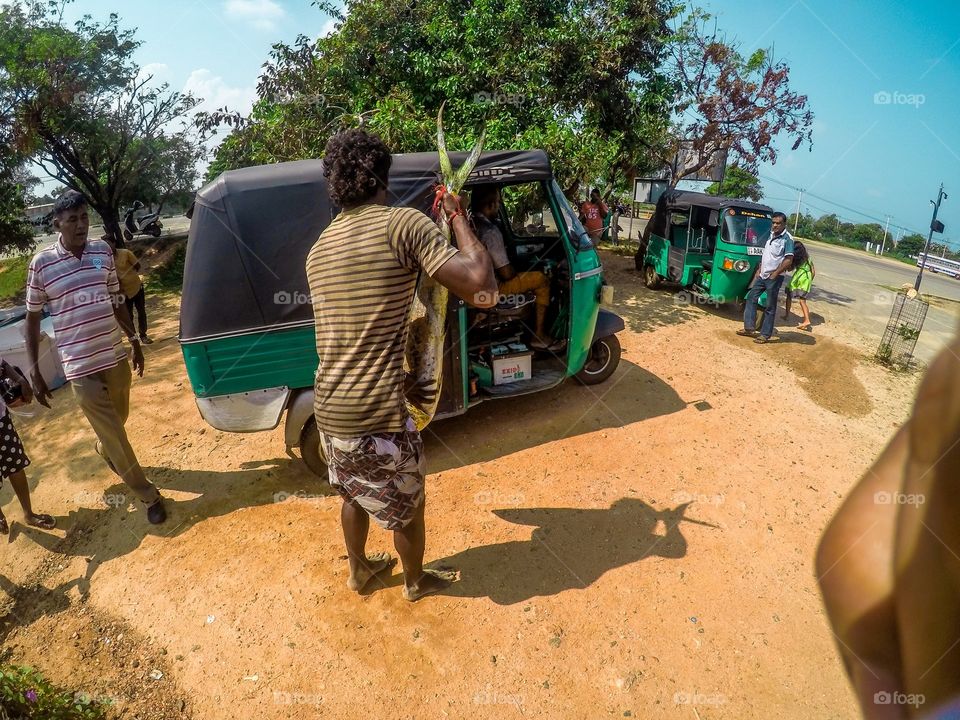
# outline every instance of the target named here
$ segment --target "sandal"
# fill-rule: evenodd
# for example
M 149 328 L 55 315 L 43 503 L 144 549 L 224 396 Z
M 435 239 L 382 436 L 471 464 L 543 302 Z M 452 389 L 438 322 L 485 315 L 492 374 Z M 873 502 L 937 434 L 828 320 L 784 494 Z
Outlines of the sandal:
M 9 523 L 5 517 L 0 517 L 0 535 L 5 535 L 9 534 Z
M 796 328 L 802 330 L 806 330 L 804 331 L 812 332 L 812 325 L 809 323 L 801 323 L 796 326 Z
M 770 338 L 768 338 L 762 335 L 758 335 L 753 341 L 757 344 L 765 344 L 771 342 Z
M 736 335 L 744 337 L 753 337 L 756 335 L 756 331 L 753 331 L 745 329 L 741 329 L 736 331 Z
M 30 526 L 46 530 L 50 530 L 56 527 L 56 519 L 50 515 L 42 513 L 33 513 L 31 517 L 27 520 L 27 524 Z

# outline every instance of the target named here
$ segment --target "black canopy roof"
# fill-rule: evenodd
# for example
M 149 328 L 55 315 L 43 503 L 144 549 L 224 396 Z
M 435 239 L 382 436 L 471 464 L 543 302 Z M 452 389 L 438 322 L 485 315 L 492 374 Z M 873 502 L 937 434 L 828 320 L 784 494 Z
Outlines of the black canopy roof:
M 224 173 L 197 192 L 192 211 L 185 264 L 179 335 L 182 342 L 218 335 L 313 321 L 312 307 L 303 300 L 309 296 L 304 264 L 309 250 L 339 210 L 330 201 L 321 160 L 305 160 L 238 169 Z M 415 207 L 427 213 L 432 203 L 434 187 L 439 178 L 439 160 L 437 152 L 393 155 L 388 198 L 391 205 Z M 492 151 L 483 153 L 467 185 L 518 183 L 551 179 L 550 161 L 542 150 Z M 467 159 L 467 153 L 450 153 L 454 169 Z
M 685 210 L 695 207 L 718 211 L 730 207 L 766 213 L 772 213 L 773 209 L 769 206 L 745 200 L 696 192 L 672 189 L 664 192 L 658 200 L 655 211 L 644 231 L 644 240 L 648 240 L 651 232 L 661 237 L 666 236 L 670 212 L 676 210 Z

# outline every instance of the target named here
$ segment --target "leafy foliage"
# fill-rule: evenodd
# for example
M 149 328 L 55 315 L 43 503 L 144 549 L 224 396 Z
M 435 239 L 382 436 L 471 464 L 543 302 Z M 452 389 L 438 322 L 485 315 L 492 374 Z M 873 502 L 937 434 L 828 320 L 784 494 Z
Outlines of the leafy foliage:
M 714 183 L 707 187 L 705 192 L 709 194 L 751 200 L 758 202 L 762 199 L 763 194 L 758 177 L 737 165 L 727 168 L 721 183 Z
M 671 187 L 682 179 L 708 169 L 723 152 L 729 151 L 729 161 L 754 174 L 760 162 L 776 163 L 778 154 L 774 141 L 781 133 L 792 139 L 794 151 L 804 144 L 812 147 L 813 113 L 808 109 L 807 97 L 794 92 L 789 86 L 789 68 L 785 62 L 773 60 L 772 51 L 758 50 L 745 59 L 736 45 L 727 42 L 715 27 L 709 29 L 711 15 L 695 9 L 683 21 L 669 46 L 669 60 L 664 72 L 674 83 L 676 94 L 675 119 L 660 154 L 661 159 L 670 166 Z
M 109 229 L 119 235 L 119 208 L 147 182 L 157 182 L 158 166 L 170 161 L 170 152 L 190 148 L 183 155 L 195 153 L 200 140 L 186 119 L 198 102 L 193 96 L 168 91 L 167 86 L 153 87 L 151 76 L 142 76 L 131 56 L 139 45 L 132 30 L 121 30 L 116 13 L 102 24 L 85 15 L 72 29 L 62 25 L 63 5 L 70 0 L 46 3 L 30 0 L 0 8 L 0 56 L 5 71 L 0 75 L 0 106 L 12 109 L 0 120 L 18 152 L 35 160 L 49 176 L 86 195 Z M 188 163 L 178 166 L 181 183 L 192 185 L 197 173 Z M 178 132 L 168 128 L 179 119 L 183 124 Z
M 16 720 L 102 720 L 105 716 L 103 704 L 83 693 L 71 693 L 60 690 L 53 686 L 38 672 L 32 668 L 16 666 L 0 666 L 0 715 Z
M 199 117 L 204 130 L 225 124 L 233 130 L 219 149 L 207 177 L 232 167 L 321 156 L 328 137 L 339 130 L 362 125 L 378 133 L 395 152 L 433 151 L 433 129 L 438 110 L 446 102 L 446 138 L 452 150 L 474 147 L 480 128 L 485 127 L 487 148 L 545 148 L 556 161 L 555 171 L 562 184 L 602 177 L 622 178 L 654 168 L 647 138 L 665 131 L 671 88 L 657 70 L 670 32 L 666 22 L 678 10 L 671 0 L 480 0 L 467 4 L 445 0 L 347 0 L 344 12 L 328 3 L 315 3 L 340 20 L 334 33 L 313 42 L 302 36 L 291 46 L 276 44 L 258 87 L 259 98 L 247 119 L 225 109 Z

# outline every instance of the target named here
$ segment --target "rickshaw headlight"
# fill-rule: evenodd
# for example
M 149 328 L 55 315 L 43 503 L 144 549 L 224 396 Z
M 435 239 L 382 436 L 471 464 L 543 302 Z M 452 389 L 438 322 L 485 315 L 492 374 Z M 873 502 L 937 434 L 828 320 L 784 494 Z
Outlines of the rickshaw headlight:
M 749 268 L 749 262 L 746 260 L 740 259 L 742 260 L 737 260 L 734 264 L 734 269 L 738 272 L 746 272 Z

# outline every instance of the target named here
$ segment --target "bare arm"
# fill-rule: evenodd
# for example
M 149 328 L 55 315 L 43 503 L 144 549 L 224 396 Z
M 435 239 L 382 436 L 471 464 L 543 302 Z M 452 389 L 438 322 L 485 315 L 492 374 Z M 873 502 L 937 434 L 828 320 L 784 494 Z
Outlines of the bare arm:
M 771 279 L 776 278 L 784 272 L 789 269 L 792 264 L 793 260 L 793 255 L 787 255 L 771 276 Z
M 40 372 L 38 363 L 41 311 L 28 311 L 25 324 L 26 332 L 26 349 L 29 366 L 29 371 L 34 393 L 38 402 L 46 407 L 50 408 L 48 400 L 52 395 Z
M 475 306 L 484 308 L 494 306 L 497 300 L 498 288 L 489 254 L 477 238 L 464 215 L 457 215 L 454 219 L 452 225 L 459 249 L 458 253 L 440 267 L 434 275 L 435 279 L 459 297 Z
M 121 301 L 120 295 L 111 293 L 111 300 L 115 316 L 119 326 L 125 334 L 130 340 L 133 352 L 133 368 L 137 373 L 142 378 L 144 370 L 144 359 L 139 339 L 134 328 L 133 322 L 125 302 Z

